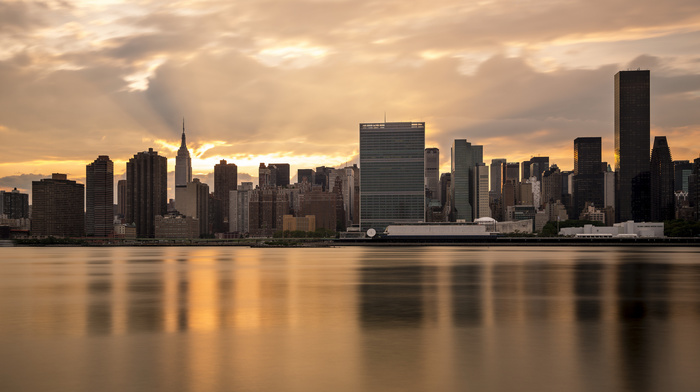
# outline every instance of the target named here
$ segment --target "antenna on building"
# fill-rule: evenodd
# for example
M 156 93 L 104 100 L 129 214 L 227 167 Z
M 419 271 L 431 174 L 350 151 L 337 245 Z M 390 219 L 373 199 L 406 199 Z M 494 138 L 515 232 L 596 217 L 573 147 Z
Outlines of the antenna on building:
M 386 110 L 384 113 L 384 122 L 386 125 Z
M 183 116 L 183 121 L 182 125 L 183 135 L 185 132 L 185 120 Z

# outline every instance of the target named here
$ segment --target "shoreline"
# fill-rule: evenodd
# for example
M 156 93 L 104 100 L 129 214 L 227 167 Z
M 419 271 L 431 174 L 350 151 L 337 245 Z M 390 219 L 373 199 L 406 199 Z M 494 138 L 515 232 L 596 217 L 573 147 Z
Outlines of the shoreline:
M 700 246 L 700 237 L 627 238 L 608 238 L 604 239 L 545 237 L 530 237 L 464 238 L 414 238 L 338 239 L 254 239 L 216 240 L 212 239 L 178 240 L 145 239 L 141 240 L 83 239 L 55 240 L 55 242 L 35 243 L 24 243 L 13 240 L 0 240 L 0 246 L 23 247 L 132 247 L 155 246 L 237 246 L 259 248 L 311 248 L 357 246 L 383 247 L 404 246 L 468 246 L 472 247 L 535 246 L 581 246 L 585 247 L 608 246 L 622 247 L 639 246 L 678 246 L 693 247 Z

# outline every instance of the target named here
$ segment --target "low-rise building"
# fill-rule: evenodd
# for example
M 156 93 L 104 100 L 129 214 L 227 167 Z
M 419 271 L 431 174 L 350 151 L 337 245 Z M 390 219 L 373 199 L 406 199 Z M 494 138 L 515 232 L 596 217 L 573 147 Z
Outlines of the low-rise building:
M 186 238 L 200 238 L 200 223 L 199 219 L 188 216 L 170 214 L 168 215 L 157 215 L 155 218 L 155 238 L 165 238 L 169 239 Z

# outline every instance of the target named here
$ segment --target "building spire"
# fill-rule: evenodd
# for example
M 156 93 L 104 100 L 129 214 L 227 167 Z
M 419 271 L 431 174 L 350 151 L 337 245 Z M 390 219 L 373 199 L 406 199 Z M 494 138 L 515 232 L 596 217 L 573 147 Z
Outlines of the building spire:
M 185 129 L 185 125 L 184 118 L 183 116 L 182 133 L 182 140 L 180 148 L 183 149 L 183 148 L 186 149 L 186 144 Z

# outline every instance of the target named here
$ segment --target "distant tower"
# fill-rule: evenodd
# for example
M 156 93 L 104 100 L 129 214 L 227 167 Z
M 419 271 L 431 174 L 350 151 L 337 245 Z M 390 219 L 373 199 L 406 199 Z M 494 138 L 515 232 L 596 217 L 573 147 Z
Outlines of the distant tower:
M 126 222 L 135 224 L 138 238 L 155 237 L 155 215 L 165 215 L 167 211 L 167 158 L 160 155 L 150 147 L 148 151 L 138 153 L 127 162 L 127 207 Z
M 440 200 L 439 193 L 439 148 L 426 148 L 424 157 L 425 161 L 425 187 L 428 193 L 427 194 L 430 199 L 436 200 Z
M 224 221 L 228 222 L 229 210 L 229 192 L 237 189 L 237 166 L 233 163 L 229 163 L 225 160 L 221 160 L 220 163 L 214 166 L 214 196 L 223 202 L 223 213 Z
M 474 167 L 483 161 L 483 146 L 477 145 L 473 145 L 464 139 L 456 139 L 453 143 L 451 151 L 451 196 L 453 201 L 452 210 L 455 219 L 464 220 L 468 222 L 473 221 L 475 215 L 474 211 L 475 199 L 474 184 L 472 179 Z
M 85 228 L 87 236 L 104 237 L 111 235 L 113 231 L 114 209 L 114 194 L 113 163 L 108 156 L 100 155 L 96 160 L 86 166 L 86 223 Z
M 651 198 L 651 220 L 655 222 L 674 219 L 674 167 L 670 150 L 667 140 L 665 136 L 656 136 L 651 154 L 650 166 Z
M 192 175 L 191 160 L 189 152 L 186 146 L 186 141 L 184 119 L 183 117 L 183 124 L 181 145 L 177 153 L 175 169 L 175 186 L 185 186 L 192 181 Z
M 602 139 L 599 137 L 579 137 L 574 140 L 574 175 L 573 182 L 574 214 L 573 218 L 578 217 L 581 212 L 585 207 L 587 202 L 593 203 L 595 207 L 601 209 L 605 207 L 604 180 L 604 175 L 602 170 L 601 153 Z
M 615 143 L 616 201 L 615 212 L 617 223 L 629 220 L 642 221 L 649 220 L 650 204 L 649 196 L 650 116 L 650 72 L 645 69 L 635 71 L 619 71 L 614 78 L 615 86 L 614 93 L 615 115 Z

